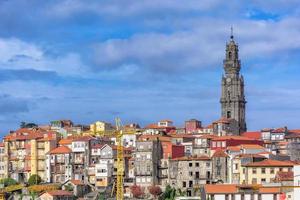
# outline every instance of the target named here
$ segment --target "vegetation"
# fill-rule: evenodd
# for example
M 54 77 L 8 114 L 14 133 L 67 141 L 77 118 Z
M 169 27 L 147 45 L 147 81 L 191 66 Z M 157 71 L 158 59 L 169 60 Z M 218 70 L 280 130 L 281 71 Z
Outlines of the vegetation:
M 134 185 L 129 189 L 131 189 L 131 193 L 132 193 L 134 198 L 141 198 L 144 194 L 144 192 L 142 188 L 140 187 L 142 186 Z
M 56 190 L 60 189 L 60 186 L 57 184 L 49 184 L 45 185 L 33 185 L 28 187 L 28 189 L 30 192 L 34 192 L 38 193 L 46 191 Z
M 152 194 L 154 198 L 154 199 L 158 199 L 157 198 L 161 193 L 162 195 L 162 191 L 160 187 L 158 186 L 152 185 L 154 186 L 150 186 L 148 189 L 151 195 Z
M 175 200 L 176 194 L 176 189 L 171 187 L 172 186 L 168 185 L 167 186 L 163 194 L 161 195 L 160 200 Z
M 32 175 L 31 175 L 28 181 L 28 183 L 30 186 L 35 185 L 37 185 L 41 183 L 41 177 L 39 175 L 35 174 L 34 174 Z
M 11 178 L 4 178 L 6 179 L 2 179 L 1 178 L 0 183 L 5 185 L 3 186 L 5 187 L 18 184 L 17 181 Z
M 73 185 L 70 183 L 64 186 L 66 191 L 73 191 L 74 189 Z

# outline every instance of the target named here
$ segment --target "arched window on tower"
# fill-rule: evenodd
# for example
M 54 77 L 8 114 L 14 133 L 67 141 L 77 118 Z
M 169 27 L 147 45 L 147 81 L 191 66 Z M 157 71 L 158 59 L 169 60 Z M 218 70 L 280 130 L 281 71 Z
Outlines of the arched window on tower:
M 229 111 L 227 111 L 227 117 L 228 119 L 231 118 L 231 112 Z
M 229 60 L 232 58 L 232 52 L 229 52 L 228 56 Z

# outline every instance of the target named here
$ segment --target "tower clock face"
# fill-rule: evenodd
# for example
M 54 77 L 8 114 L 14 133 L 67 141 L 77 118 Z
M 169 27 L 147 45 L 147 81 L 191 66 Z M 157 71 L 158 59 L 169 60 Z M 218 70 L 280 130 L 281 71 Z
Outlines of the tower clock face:
M 229 84 L 231 82 L 231 78 L 227 78 L 226 80 Z

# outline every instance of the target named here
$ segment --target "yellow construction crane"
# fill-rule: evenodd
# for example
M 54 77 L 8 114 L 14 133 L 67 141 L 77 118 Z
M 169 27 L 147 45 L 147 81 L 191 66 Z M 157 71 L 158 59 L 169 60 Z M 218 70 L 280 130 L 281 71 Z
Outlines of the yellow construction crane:
M 123 176 L 124 174 L 124 152 L 122 143 L 122 139 L 123 135 L 131 134 L 135 134 L 136 133 L 135 129 L 131 129 L 125 130 L 123 126 L 122 125 L 120 118 L 116 118 L 115 121 L 115 123 L 116 129 L 112 131 L 111 130 L 107 131 L 101 131 L 95 132 L 96 136 L 103 136 L 114 137 L 116 138 L 117 152 L 117 173 L 116 192 L 116 199 L 119 200 L 123 200 L 124 198 Z

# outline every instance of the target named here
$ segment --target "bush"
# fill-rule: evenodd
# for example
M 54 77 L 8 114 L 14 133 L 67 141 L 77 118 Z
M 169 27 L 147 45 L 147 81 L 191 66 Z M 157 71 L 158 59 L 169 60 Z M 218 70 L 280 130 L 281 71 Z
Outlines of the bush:
M 34 174 L 32 175 L 31 175 L 28 181 L 28 183 L 30 186 L 33 185 L 37 185 L 41 183 L 41 177 L 39 175 L 35 174 Z
M 56 190 L 60 189 L 60 186 L 57 184 L 48 184 L 46 185 L 33 185 L 28 187 L 28 190 L 31 192 L 41 193 L 39 192 L 49 191 Z
M 157 198 L 162 192 L 161 188 L 158 186 L 152 185 L 154 186 L 149 186 L 148 191 L 149 189 L 150 194 L 152 194 L 156 200 Z
M 134 185 L 130 187 L 131 191 L 131 193 L 132 193 L 134 198 L 139 198 L 143 196 L 144 194 L 144 192 L 141 187 L 142 186 Z
M 0 183 L 4 184 L 4 188 L 5 187 L 18 184 L 17 181 L 11 178 L 4 178 L 6 179 L 2 179 L 1 178 Z

